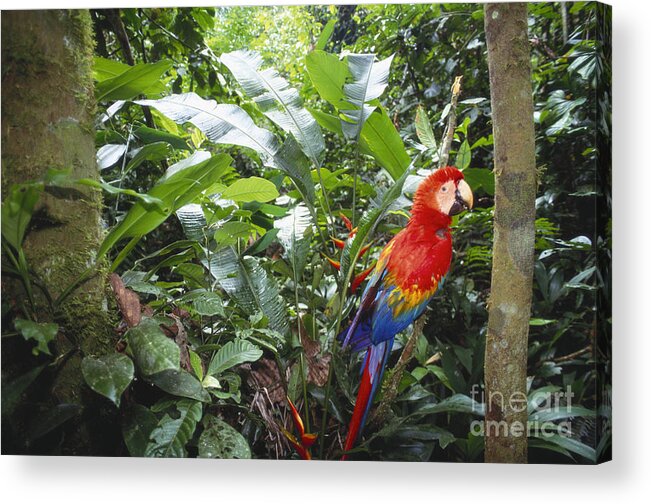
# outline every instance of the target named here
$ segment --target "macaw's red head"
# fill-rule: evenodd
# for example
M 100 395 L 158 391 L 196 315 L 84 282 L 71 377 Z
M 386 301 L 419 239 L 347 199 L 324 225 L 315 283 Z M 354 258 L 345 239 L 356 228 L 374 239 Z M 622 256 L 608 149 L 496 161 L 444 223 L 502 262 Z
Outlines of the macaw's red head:
M 446 216 L 450 217 L 459 213 L 465 209 L 471 209 L 473 205 L 473 195 L 469 185 L 465 181 L 462 172 L 456 168 L 448 166 L 437 170 L 420 183 L 415 193 L 412 214 L 435 214 L 440 213 Z

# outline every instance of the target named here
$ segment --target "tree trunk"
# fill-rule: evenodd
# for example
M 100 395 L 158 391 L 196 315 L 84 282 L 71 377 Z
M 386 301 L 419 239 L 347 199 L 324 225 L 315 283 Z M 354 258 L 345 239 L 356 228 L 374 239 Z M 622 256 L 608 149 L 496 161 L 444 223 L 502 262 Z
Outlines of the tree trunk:
M 488 55 L 495 153 L 495 205 L 493 259 L 485 358 L 486 414 L 485 419 L 485 462 L 527 463 L 527 409 L 526 394 L 527 348 L 531 301 L 535 231 L 534 227 L 535 211 L 536 177 L 531 69 L 527 30 L 527 6 L 523 3 L 493 3 L 485 5 L 485 26 Z
M 37 10 L 33 11 L 4 11 L 2 17 L 2 193 L 5 197 L 13 184 L 41 179 L 50 168 L 70 170 L 72 178 L 99 178 L 95 157 L 94 125 L 95 103 L 92 73 L 93 53 L 93 36 L 90 14 L 83 10 Z M 101 222 L 102 200 L 99 190 L 49 187 L 44 191 L 36 208 L 23 246 L 30 266 L 55 299 L 94 263 L 97 250 L 102 238 Z M 54 319 L 61 327 L 56 343 L 56 355 L 67 357 L 58 361 L 51 391 L 52 404 L 70 403 L 86 406 L 84 416 L 89 412 L 87 398 L 93 394 L 84 385 L 80 369 L 81 355 L 105 353 L 111 346 L 111 324 L 107 306 L 105 275 L 99 273 L 73 290 L 71 295 L 53 312 L 43 297 L 37 300 L 36 318 L 41 322 Z M 80 422 L 64 443 L 64 452 L 70 454 L 89 453 L 87 426 Z M 24 294 L 14 284 L 3 279 L 3 298 L 15 299 Z M 30 358 L 12 351 L 10 357 L 3 352 L 3 374 L 7 359 Z

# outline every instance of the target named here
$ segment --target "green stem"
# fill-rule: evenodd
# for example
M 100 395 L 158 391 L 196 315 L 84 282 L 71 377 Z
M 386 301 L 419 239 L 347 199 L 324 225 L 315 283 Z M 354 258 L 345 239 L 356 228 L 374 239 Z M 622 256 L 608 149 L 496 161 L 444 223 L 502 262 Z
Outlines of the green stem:
M 320 163 L 315 165 L 323 197 L 325 207 L 324 209 L 327 213 L 327 214 L 330 219 L 330 224 L 334 227 L 334 217 L 329 203 L 329 199 L 327 195 L 322 176 L 321 171 L 321 167 Z
M 320 436 L 320 441 L 319 458 L 323 460 L 323 456 L 325 445 L 325 438 L 327 423 L 328 407 L 332 385 L 333 366 L 333 362 L 336 357 L 338 349 L 336 338 L 340 331 L 345 301 L 348 291 L 347 287 L 350 283 L 357 261 L 359 257 L 359 251 L 365 243 L 362 243 L 355 257 L 351 259 L 351 264 L 340 288 L 341 293 L 331 350 L 331 358 L 329 367 L 324 400 L 324 410 L 321 427 Z
M 356 144 L 355 155 L 355 163 L 353 171 L 353 186 L 352 209 L 352 216 L 351 221 L 354 229 L 356 221 L 357 185 L 357 173 L 359 162 L 359 139 Z
M 295 307 L 298 337 L 301 345 L 301 352 L 299 360 L 300 369 L 303 394 L 305 417 L 305 429 L 308 433 L 310 429 L 309 424 L 308 404 L 307 385 L 307 380 L 305 364 L 305 352 L 303 344 L 303 340 L 301 330 L 301 323 L 299 307 L 298 284 L 298 274 L 296 268 L 295 243 L 295 237 L 296 231 L 294 228 L 292 235 L 292 249 L 290 252 L 292 257 L 291 259 L 294 284 Z

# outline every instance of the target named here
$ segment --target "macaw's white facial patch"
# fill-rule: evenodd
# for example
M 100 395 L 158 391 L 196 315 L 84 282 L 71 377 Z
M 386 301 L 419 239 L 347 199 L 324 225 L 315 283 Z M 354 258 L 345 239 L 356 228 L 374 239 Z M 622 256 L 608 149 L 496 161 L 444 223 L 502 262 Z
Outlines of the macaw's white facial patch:
M 445 214 L 449 214 L 455 201 L 456 184 L 452 179 L 441 186 L 438 190 L 435 195 L 436 200 L 439 211 Z

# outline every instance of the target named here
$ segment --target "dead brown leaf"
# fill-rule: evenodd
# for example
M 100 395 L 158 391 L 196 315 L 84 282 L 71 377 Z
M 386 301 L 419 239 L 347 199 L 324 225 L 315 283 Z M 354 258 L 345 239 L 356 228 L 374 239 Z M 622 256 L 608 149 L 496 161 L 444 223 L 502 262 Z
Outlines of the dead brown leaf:
M 125 287 L 124 283 L 118 274 L 112 273 L 109 278 L 109 281 L 116 297 L 118 307 L 128 327 L 133 327 L 139 324 L 141 317 L 141 307 L 138 295 L 133 291 Z

